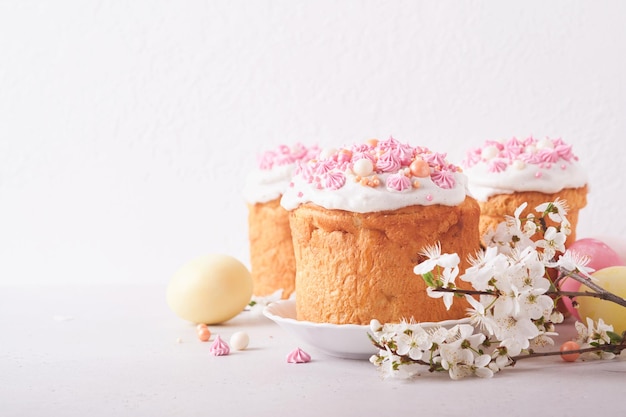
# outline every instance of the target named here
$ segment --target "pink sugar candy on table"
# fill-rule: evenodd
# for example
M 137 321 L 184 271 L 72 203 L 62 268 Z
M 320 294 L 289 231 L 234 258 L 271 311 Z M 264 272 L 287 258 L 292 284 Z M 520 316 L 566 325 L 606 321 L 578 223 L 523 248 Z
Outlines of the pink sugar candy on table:
M 302 350 L 298 347 L 287 355 L 287 362 L 290 363 L 306 363 L 311 361 L 311 356 L 307 353 Z
M 225 356 L 229 354 L 230 353 L 230 349 L 227 343 L 222 340 L 219 335 L 217 335 L 215 340 L 214 341 L 211 345 L 209 350 L 211 355 L 216 356 Z

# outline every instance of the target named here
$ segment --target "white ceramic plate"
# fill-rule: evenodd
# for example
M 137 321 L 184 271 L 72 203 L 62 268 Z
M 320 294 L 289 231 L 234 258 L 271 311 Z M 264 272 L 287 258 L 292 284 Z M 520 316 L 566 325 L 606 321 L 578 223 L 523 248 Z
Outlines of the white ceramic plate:
M 295 335 L 304 342 L 326 354 L 337 357 L 349 359 L 368 359 L 378 351 L 372 344 L 368 336 L 369 326 L 367 325 L 318 323 L 296 320 L 296 307 L 295 300 L 282 300 L 272 303 L 263 309 L 263 314 L 289 332 Z M 455 324 L 462 323 L 467 323 L 467 319 L 436 323 L 422 323 L 422 326 L 428 327 L 439 326 L 450 327 Z
M 377 351 L 370 341 L 368 336 L 369 326 L 350 324 L 339 325 L 326 323 L 318 323 L 296 320 L 296 307 L 295 300 L 282 300 L 269 304 L 263 311 L 264 315 L 309 345 L 329 355 L 349 359 L 367 359 Z

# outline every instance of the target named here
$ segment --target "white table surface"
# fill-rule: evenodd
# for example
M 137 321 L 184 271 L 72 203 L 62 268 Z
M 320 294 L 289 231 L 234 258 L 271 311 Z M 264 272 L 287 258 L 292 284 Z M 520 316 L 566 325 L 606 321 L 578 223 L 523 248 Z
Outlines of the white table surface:
M 214 358 L 209 353 L 209 343 L 197 341 L 195 326 L 176 317 L 165 304 L 165 288 L 160 286 L 114 286 L 54 287 L 0 286 L 0 416 L 334 416 L 455 415 L 508 416 L 541 416 L 626 415 L 626 360 L 565 363 L 555 356 L 520 363 L 514 368 L 497 374 L 491 379 L 469 378 L 455 382 L 442 374 L 425 374 L 411 381 L 382 380 L 374 366 L 367 361 L 344 360 L 327 356 L 306 345 L 265 317 L 245 312 L 225 324 L 211 327 L 212 332 L 227 340 L 234 331 L 242 330 L 251 335 L 249 349 Z M 299 346 L 312 355 L 312 362 L 305 364 L 288 364 L 285 356 Z M 560 329 L 563 334 L 571 333 L 571 325 Z

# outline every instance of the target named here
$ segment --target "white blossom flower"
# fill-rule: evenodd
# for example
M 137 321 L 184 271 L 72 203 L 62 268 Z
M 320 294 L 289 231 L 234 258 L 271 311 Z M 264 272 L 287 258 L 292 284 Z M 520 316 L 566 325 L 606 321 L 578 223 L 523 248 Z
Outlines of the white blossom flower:
M 590 273 L 594 271 L 594 269 L 587 266 L 590 261 L 589 257 L 578 252 L 569 250 L 566 250 L 564 254 L 559 256 L 558 261 L 553 264 L 553 266 L 560 267 L 568 271 L 577 272 L 591 279 Z
M 483 378 L 491 378 L 495 372 L 488 366 L 491 361 L 491 357 L 488 355 L 482 355 L 475 358 L 472 355 L 472 358 L 466 362 L 460 362 L 452 364 L 453 365 L 448 364 L 449 376 L 454 380 L 458 380 L 464 377 L 474 375 Z
M 490 334 L 494 334 L 494 329 L 495 323 L 492 316 L 487 314 L 483 303 L 478 301 L 473 297 L 469 295 L 464 296 L 472 308 L 467 308 L 468 315 L 470 318 L 470 322 L 475 326 L 481 329 L 485 330 Z M 490 299 L 494 299 L 491 296 Z M 487 306 L 488 304 L 491 302 L 487 302 Z M 481 296 L 481 301 L 483 299 Z
M 444 306 L 449 310 L 453 302 L 455 294 L 452 292 L 437 291 L 434 287 L 427 287 L 426 290 L 428 296 L 432 298 L 443 298 Z M 439 278 L 442 282 L 442 287 L 447 288 L 454 287 L 456 277 L 459 271 L 457 266 L 452 268 L 445 268 Z
M 534 219 L 534 215 L 529 215 L 530 218 L 525 222 L 522 230 L 527 237 L 531 237 L 532 236 L 537 232 L 538 228 L 538 227 Z
M 571 223 L 565 218 L 563 218 L 561 222 L 560 227 L 561 232 L 565 234 L 567 236 L 571 235 L 572 232 L 571 227 Z
M 531 348 L 536 349 L 540 348 L 544 348 L 548 346 L 554 346 L 555 343 L 551 336 L 557 336 L 557 334 L 553 332 L 542 332 L 538 336 L 531 340 L 530 345 Z
M 520 316 L 516 317 L 510 316 L 496 316 L 495 321 L 496 322 L 495 335 L 501 342 L 502 345 L 507 346 L 510 352 L 513 346 L 518 346 L 522 349 L 526 349 L 529 345 L 529 341 L 539 335 L 539 331 L 537 327 L 530 318 Z
M 601 341 L 608 344 L 610 343 L 610 338 L 606 332 L 613 332 L 613 326 L 605 323 L 601 317 L 598 320 L 594 330 L 594 324 L 593 319 L 587 318 L 588 329 L 589 333 L 589 339 L 600 342 Z
M 598 319 L 597 324 L 590 318 L 586 318 L 587 326 L 580 322 L 576 322 L 575 325 L 578 335 L 576 340 L 582 349 L 592 346 L 592 343 L 599 345 L 610 344 L 610 338 L 607 333 L 613 331 L 613 326 L 605 323 L 602 319 Z M 600 351 L 595 352 L 589 352 L 580 356 L 586 359 L 612 359 L 616 356 L 613 352 Z
M 516 285 L 513 284 L 509 281 L 501 278 L 498 282 L 499 295 L 493 304 L 494 312 L 494 316 L 499 317 L 506 317 L 510 316 L 515 317 L 519 315 L 521 310 L 520 301 L 520 292 Z
M 448 370 L 452 380 L 457 380 L 467 376 L 475 375 L 481 377 L 487 378 L 493 376 L 493 371 L 488 366 L 491 361 L 491 356 L 486 354 L 478 356 L 473 353 L 469 348 L 464 348 L 461 339 L 457 342 L 445 344 L 441 347 L 441 364 L 443 369 Z
M 566 235 L 563 233 L 558 231 L 554 226 L 551 226 L 546 229 L 546 231 L 544 235 L 544 239 L 539 240 L 534 244 L 538 247 L 544 249 L 544 252 L 547 258 L 553 258 L 557 252 L 565 252 L 565 247 Z
M 444 327 L 439 326 L 433 329 L 429 329 L 428 332 L 430 339 L 434 345 L 440 345 L 444 343 L 448 337 L 448 331 L 449 330 Z
M 498 253 L 498 247 L 488 247 L 483 251 L 478 252 L 476 256 L 469 259 L 471 266 L 465 270 L 464 274 L 460 277 L 462 281 L 470 282 L 473 288 L 480 291 L 486 291 L 489 287 L 489 282 L 494 276 L 498 276 L 504 273 L 507 269 L 509 264 L 506 256 Z
M 538 212 L 547 214 L 550 219 L 555 222 L 558 223 L 562 222 L 569 210 L 569 208 L 566 201 L 556 198 L 555 201 L 543 203 L 536 207 L 536 211 Z
M 422 359 L 423 353 L 431 348 L 432 342 L 428 336 L 428 334 L 421 326 L 417 325 L 401 333 L 400 333 L 396 339 L 397 347 L 396 352 L 400 355 L 406 355 L 414 360 L 418 360 Z
M 532 290 L 526 291 L 520 296 L 520 302 L 521 308 L 526 316 L 534 320 L 537 320 L 550 315 L 554 307 L 554 302 L 551 297 L 544 295 L 545 290 L 533 289 Z
M 437 266 L 444 268 L 450 268 L 455 267 L 460 263 L 460 259 L 457 253 L 449 254 L 441 254 L 441 246 L 438 241 L 436 244 L 426 247 L 420 254 L 428 258 L 428 259 L 414 267 L 414 273 L 418 275 L 422 275 L 433 270 Z
M 509 216 L 505 222 L 501 222 L 496 228 L 495 230 L 492 229 L 485 235 L 484 240 L 488 246 L 493 246 L 497 247 L 499 252 L 505 255 L 510 255 L 512 250 L 516 248 L 520 250 L 527 247 L 534 247 L 534 243 L 526 233 L 522 230 L 518 220 Z
M 380 333 L 383 327 L 379 320 L 376 319 L 372 319 L 370 322 L 370 331 L 374 334 Z
M 379 368 L 382 374 L 383 378 L 391 377 L 398 374 L 400 357 L 392 353 L 388 347 L 386 350 L 380 350 L 379 355 Z
M 505 368 L 507 366 L 511 365 L 513 362 L 510 355 L 509 356 L 509 351 L 506 346 L 500 345 L 498 348 L 494 349 L 491 355 L 492 359 L 490 364 L 490 368 L 493 371 L 498 371 Z M 518 352 L 515 354 L 519 354 L 521 351 L 521 346 Z
M 559 311 L 555 309 L 551 312 L 551 313 L 549 317 L 550 322 L 557 324 L 559 324 L 563 322 L 564 320 L 564 314 Z

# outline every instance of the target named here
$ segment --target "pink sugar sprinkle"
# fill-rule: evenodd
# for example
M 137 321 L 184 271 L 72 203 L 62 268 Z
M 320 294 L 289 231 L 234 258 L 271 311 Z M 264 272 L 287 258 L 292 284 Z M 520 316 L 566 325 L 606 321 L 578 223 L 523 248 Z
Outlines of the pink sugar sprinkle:
M 345 184 L 346 180 L 345 175 L 341 172 L 331 172 L 326 176 L 324 185 L 326 189 L 336 190 L 340 188 Z
M 426 197 L 427 202 L 428 201 L 432 201 L 433 200 L 433 196 L 430 194 L 429 193 Z
M 560 166 L 562 170 L 564 170 L 568 167 L 564 164 L 563 164 Z
M 388 177 L 386 181 L 386 187 L 391 190 L 398 191 L 403 191 L 412 188 L 412 184 L 410 179 L 406 176 L 402 174 L 398 173 L 399 174 L 393 174 Z
M 496 159 L 492 161 L 491 161 L 488 166 L 488 171 L 493 173 L 505 171 L 506 170 L 508 165 L 507 162 L 501 159 Z
M 303 192 L 298 192 L 298 194 L 297 194 L 299 198 L 303 197 L 304 193 L 303 195 Z
M 541 178 L 542 176 L 542 172 L 538 171 L 535 173 L 535 177 L 537 178 Z

